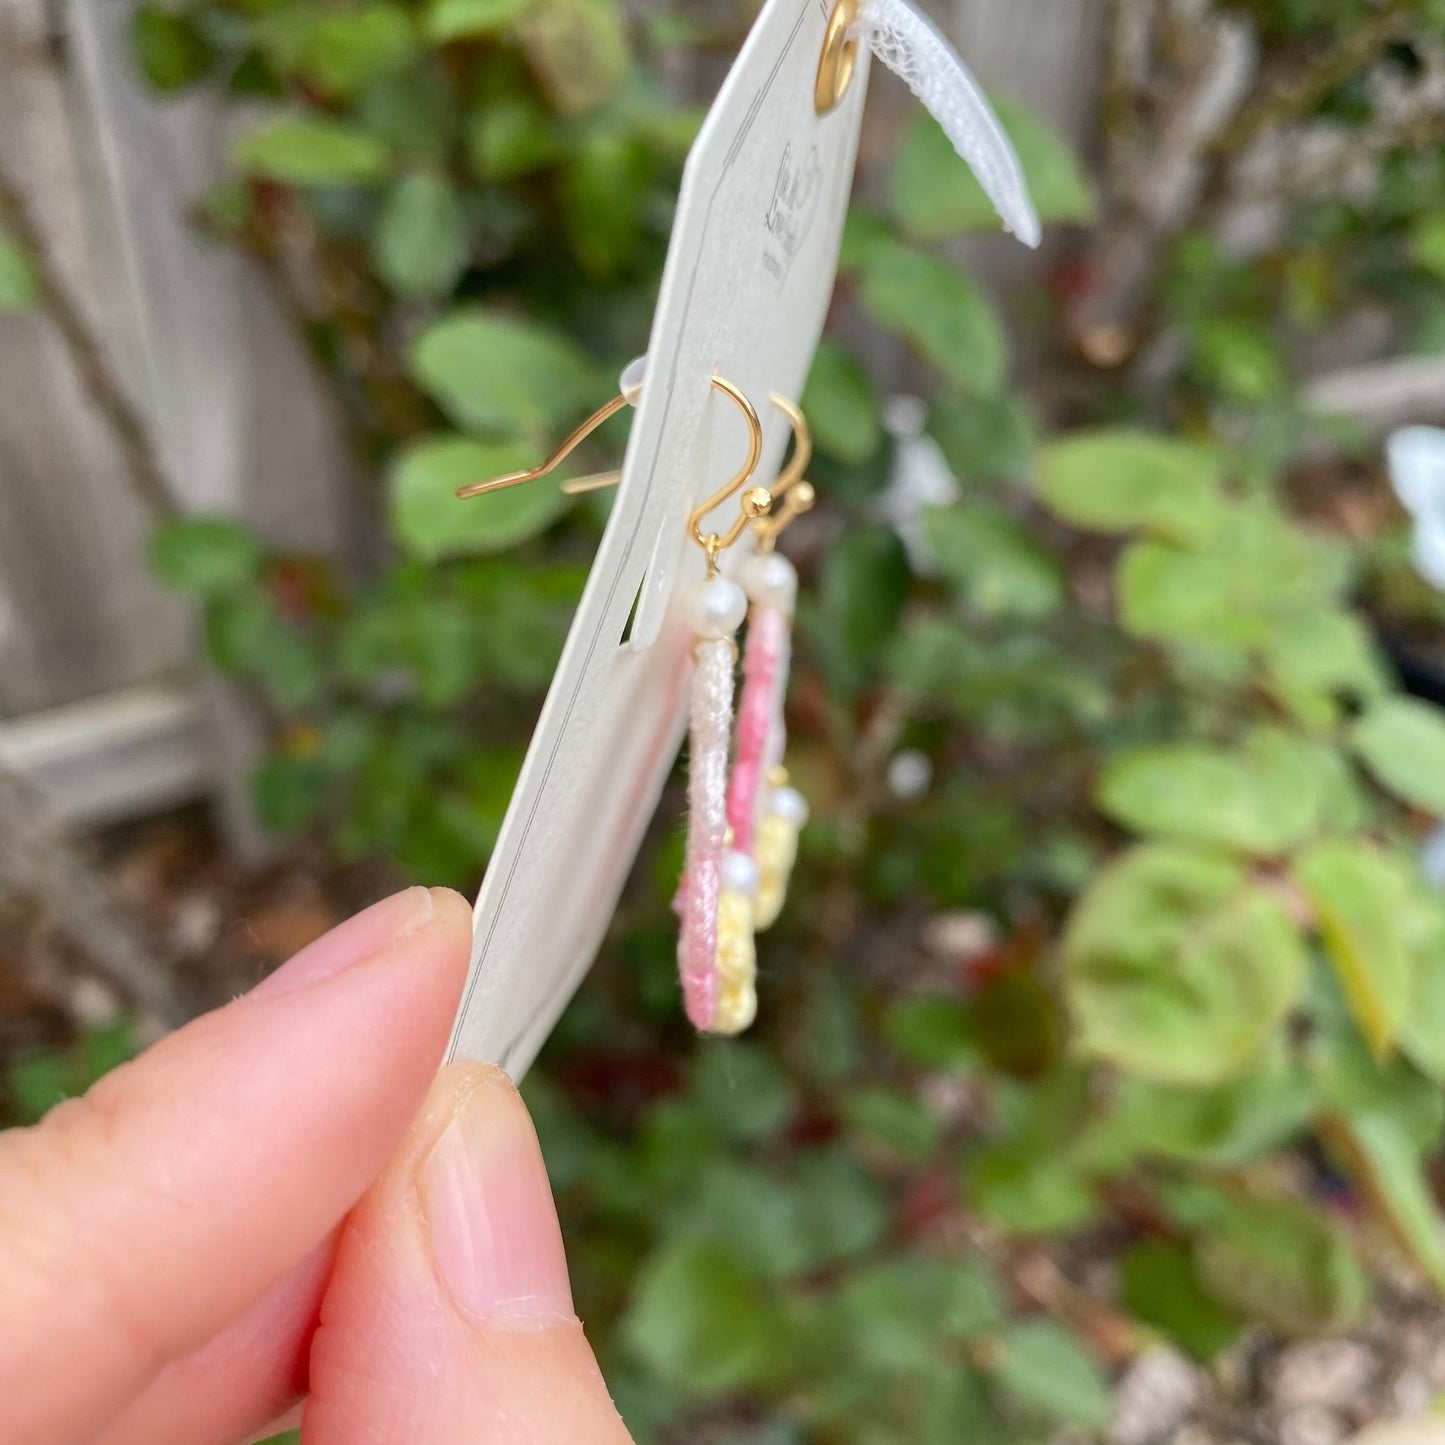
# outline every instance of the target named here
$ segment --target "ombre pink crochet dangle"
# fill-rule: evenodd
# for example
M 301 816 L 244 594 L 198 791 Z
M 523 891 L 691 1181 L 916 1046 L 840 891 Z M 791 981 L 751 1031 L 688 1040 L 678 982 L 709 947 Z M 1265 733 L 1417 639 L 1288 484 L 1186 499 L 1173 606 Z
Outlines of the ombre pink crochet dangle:
M 768 774 L 782 763 L 786 738 L 784 704 L 791 653 L 791 635 L 797 585 L 796 572 L 786 558 L 773 553 L 756 555 L 745 564 L 742 576 L 743 587 L 751 604 L 743 663 L 744 681 L 738 713 L 736 754 L 728 798 L 728 819 L 735 849 L 749 855 L 753 852 L 761 793 Z
M 734 697 L 735 635 L 747 611 L 747 598 L 739 584 L 715 575 L 702 582 L 689 602 L 689 620 L 694 634 L 689 743 L 688 827 L 684 871 L 675 904 L 681 927 L 678 952 L 679 972 L 688 1018 L 699 1031 L 713 1031 L 719 1023 L 720 981 L 716 964 L 719 934 L 718 908 L 727 838 L 727 789 Z

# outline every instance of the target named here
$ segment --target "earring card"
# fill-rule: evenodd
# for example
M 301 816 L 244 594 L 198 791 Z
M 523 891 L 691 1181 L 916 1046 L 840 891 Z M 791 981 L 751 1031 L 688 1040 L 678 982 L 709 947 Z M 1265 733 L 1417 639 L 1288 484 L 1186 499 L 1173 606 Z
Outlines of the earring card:
M 689 511 L 737 470 L 746 455 L 748 432 L 736 408 L 710 385 L 715 374 L 735 383 L 752 399 L 764 424 L 766 443 L 758 484 L 775 476 L 792 431 L 771 395 L 799 399 L 827 316 L 852 182 L 867 78 L 866 53 L 840 106 L 818 117 L 813 93 L 832 0 L 767 0 L 699 135 L 686 167 L 639 399 L 617 497 L 477 902 L 472 963 L 449 1056 L 493 1061 L 520 1079 L 593 962 L 682 740 L 692 641 L 682 615 L 681 596 L 703 573 L 702 553 L 687 537 Z M 724 530 L 734 514 L 720 507 L 715 517 Z

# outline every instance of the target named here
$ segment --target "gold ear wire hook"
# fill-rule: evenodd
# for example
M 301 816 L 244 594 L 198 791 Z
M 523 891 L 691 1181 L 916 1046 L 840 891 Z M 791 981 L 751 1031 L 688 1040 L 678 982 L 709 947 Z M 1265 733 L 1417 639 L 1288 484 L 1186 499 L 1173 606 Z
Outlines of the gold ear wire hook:
M 766 553 L 773 551 L 778 537 L 797 516 L 811 509 L 816 500 L 815 488 L 803 478 L 813 454 L 811 432 L 805 416 L 799 407 L 787 398 L 775 393 L 770 400 L 787 416 L 794 432 L 795 443 L 792 457 L 771 488 L 774 504 L 768 515 L 755 521 L 753 525 L 759 552 Z M 784 500 L 781 509 L 776 508 L 779 497 Z
M 629 396 L 620 392 L 579 425 L 557 448 L 549 457 L 535 467 L 459 487 L 455 494 L 460 500 L 497 491 L 544 477 L 553 471 L 595 430 L 630 403 Z
M 792 426 L 795 441 L 793 455 L 774 483 L 771 489 L 775 501 L 786 494 L 802 480 L 812 458 L 813 446 L 811 431 L 804 414 L 796 404 L 778 393 L 771 395 L 772 404 L 783 412 Z
M 810 428 L 801 410 L 780 394 L 774 393 L 770 399 L 788 418 L 794 430 L 795 444 L 792 458 L 769 489 L 774 503 L 801 480 L 813 454 L 813 446 Z M 560 488 L 566 495 L 581 495 L 616 485 L 620 479 L 620 472 L 610 471 L 567 481 Z M 796 510 L 807 510 L 805 506 Z
M 743 496 L 740 515 L 728 532 L 703 534 L 700 526 L 710 512 L 746 485 L 755 472 L 762 453 L 762 427 L 755 408 L 741 390 L 723 378 L 715 376 L 710 381 L 740 408 L 749 429 L 749 453 L 745 464 L 727 484 L 692 512 L 688 523 L 690 535 L 707 554 L 709 569 L 715 568 L 717 555 L 734 542 L 748 523 L 766 515 L 772 504 L 772 493 L 761 487 L 750 488 Z M 543 462 L 529 469 L 462 486 L 455 493 L 461 499 L 483 495 L 542 478 L 556 469 L 591 433 L 637 397 L 637 388 L 620 392 L 580 424 Z M 571 495 L 615 484 L 618 472 L 583 478 L 564 485 L 562 490 Z
M 724 378 L 713 376 L 712 385 L 726 394 L 742 412 L 749 428 L 750 440 L 748 456 L 744 465 L 724 486 L 693 510 L 688 523 L 690 535 L 706 554 L 710 573 L 715 568 L 718 554 L 736 541 L 748 523 L 766 515 L 772 506 L 773 494 L 765 487 L 752 487 L 743 493 L 739 516 L 725 534 L 702 533 L 702 523 L 713 510 L 745 487 L 755 472 L 762 453 L 763 437 L 761 424 L 754 405 L 739 388 Z

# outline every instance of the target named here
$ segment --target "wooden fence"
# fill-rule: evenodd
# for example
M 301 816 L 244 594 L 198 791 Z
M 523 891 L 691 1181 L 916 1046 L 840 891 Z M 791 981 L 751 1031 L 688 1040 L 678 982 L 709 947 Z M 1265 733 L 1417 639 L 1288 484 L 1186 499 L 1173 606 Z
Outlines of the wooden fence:
M 169 485 L 186 507 L 242 515 L 276 542 L 345 554 L 360 525 L 335 418 L 295 335 L 245 260 L 199 241 L 187 220 L 188 209 L 222 175 L 227 115 L 206 96 L 161 103 L 143 94 L 130 74 L 126 34 L 131 0 L 0 0 L 0 167 L 23 189 L 44 244 L 131 401 L 155 431 Z M 187 610 L 148 579 L 144 563 L 145 514 L 130 488 L 112 427 L 90 396 L 54 326 L 40 314 L 0 315 L 0 762 L 28 772 L 66 816 L 86 823 L 116 818 L 207 793 L 236 799 L 249 743 L 222 691 L 196 680 Z M 934 6 L 986 83 L 1026 99 L 1086 151 L 1097 106 L 1105 0 L 942 0 Z M 1039 262 L 1009 243 L 981 243 L 978 262 L 995 284 L 1010 289 Z M 881 121 L 906 113 L 897 94 L 883 94 Z

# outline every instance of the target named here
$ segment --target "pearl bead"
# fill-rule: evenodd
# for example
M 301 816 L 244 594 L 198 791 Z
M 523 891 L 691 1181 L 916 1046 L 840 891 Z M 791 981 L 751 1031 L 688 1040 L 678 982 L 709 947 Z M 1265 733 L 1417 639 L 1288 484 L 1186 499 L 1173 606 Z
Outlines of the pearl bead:
M 715 577 L 704 581 L 692 594 L 687 605 L 687 617 L 692 630 L 699 638 L 720 639 L 731 637 L 742 624 L 747 610 L 747 598 L 741 587 L 729 578 Z
M 774 607 L 789 614 L 793 611 L 796 601 L 798 582 L 796 571 L 788 559 L 776 553 L 758 553 L 747 559 L 741 570 L 741 582 L 748 596 L 756 603 Z
M 748 855 L 736 850 L 728 849 L 723 856 L 721 871 L 721 881 L 723 889 L 737 892 L 749 897 L 755 893 L 759 881 L 758 868 Z
M 800 792 L 788 785 L 773 791 L 770 801 L 770 811 L 795 828 L 801 830 L 808 820 L 809 814 L 808 804 Z

